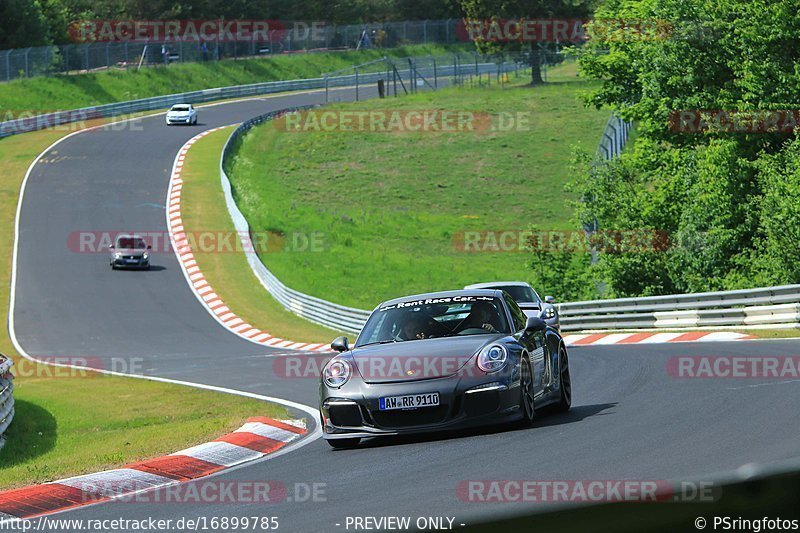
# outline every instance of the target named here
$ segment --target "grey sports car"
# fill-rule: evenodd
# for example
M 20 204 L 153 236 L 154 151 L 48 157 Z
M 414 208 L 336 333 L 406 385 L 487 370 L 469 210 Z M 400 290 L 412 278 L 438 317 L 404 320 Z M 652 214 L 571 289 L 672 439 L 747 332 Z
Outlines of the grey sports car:
M 109 246 L 110 252 L 109 262 L 112 269 L 128 268 L 139 269 L 150 269 L 150 258 L 149 253 L 151 246 L 146 244 L 145 240 L 141 237 L 137 235 L 120 234 L 116 238 L 114 244 Z
M 335 448 L 353 447 L 367 437 L 448 430 L 518 420 L 527 425 L 542 410 L 567 411 L 571 403 L 571 383 L 567 351 L 561 335 L 538 317 L 526 317 L 513 298 L 501 290 L 461 290 L 411 296 L 388 301 L 375 308 L 352 348 L 345 337 L 339 337 L 330 346 L 339 353 L 328 361 L 322 372 L 320 388 L 320 412 L 324 438 Z

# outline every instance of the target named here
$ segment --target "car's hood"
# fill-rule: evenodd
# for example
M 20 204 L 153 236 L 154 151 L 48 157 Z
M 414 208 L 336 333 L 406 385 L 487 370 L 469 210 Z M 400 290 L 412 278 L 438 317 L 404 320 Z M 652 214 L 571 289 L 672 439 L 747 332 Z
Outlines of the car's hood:
M 502 334 L 493 335 L 476 335 L 416 340 L 360 347 L 352 350 L 352 356 L 360 374 L 366 383 L 380 383 L 404 381 L 415 381 L 443 377 L 455 374 L 465 365 L 470 362 L 481 348 L 506 336 Z
M 192 112 L 188 111 L 169 111 L 168 114 L 170 116 L 187 116 Z
M 113 250 L 114 253 L 119 253 L 123 255 L 128 255 L 141 256 L 148 251 L 145 249 L 118 248 Z

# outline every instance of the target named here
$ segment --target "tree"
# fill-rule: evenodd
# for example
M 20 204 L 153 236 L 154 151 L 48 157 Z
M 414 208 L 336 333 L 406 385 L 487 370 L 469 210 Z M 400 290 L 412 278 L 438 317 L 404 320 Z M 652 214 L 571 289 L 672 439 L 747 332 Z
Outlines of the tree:
M 558 18 L 579 19 L 588 17 L 593 10 L 594 6 L 594 0 L 458 0 L 467 18 L 485 21 L 494 20 L 549 19 Z M 542 84 L 543 80 L 541 73 L 542 55 L 542 47 L 548 43 L 518 41 L 510 42 L 501 42 L 489 40 L 477 40 L 476 45 L 481 53 L 492 54 L 508 51 L 517 52 L 521 51 L 530 53 L 530 64 L 532 68 L 532 85 Z
M 47 20 L 45 18 L 38 0 L 4 0 L 0 7 L 0 48 L 17 48 L 46 45 L 50 42 Z
M 798 232 L 794 230 L 800 209 L 798 130 L 772 131 L 764 129 L 776 110 L 798 109 L 800 101 L 800 20 L 794 0 L 609 0 L 594 13 L 597 19 L 657 21 L 670 31 L 660 35 L 607 34 L 588 41 L 579 58 L 583 74 L 601 81 L 601 86 L 588 97 L 589 104 L 613 109 L 622 117 L 637 123 L 635 144 L 618 160 L 600 165 L 577 181 L 576 192 L 588 200 L 579 210 L 582 219 L 597 219 L 601 229 L 651 228 L 669 235 L 669 247 L 643 256 L 603 254 L 598 267 L 613 296 L 627 296 L 742 288 L 767 284 L 800 283 Z M 709 121 L 706 128 L 686 128 L 674 118 L 682 113 Z M 714 123 L 720 118 L 738 114 L 748 121 Z

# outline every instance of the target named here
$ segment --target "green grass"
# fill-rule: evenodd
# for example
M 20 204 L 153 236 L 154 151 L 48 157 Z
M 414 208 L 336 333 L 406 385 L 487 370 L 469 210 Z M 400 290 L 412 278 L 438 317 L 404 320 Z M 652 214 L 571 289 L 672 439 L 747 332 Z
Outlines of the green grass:
M 275 336 L 295 341 L 313 343 L 330 341 L 341 333 L 316 325 L 288 312 L 264 289 L 253 273 L 243 253 L 224 253 L 204 252 L 196 250 L 194 256 L 203 273 L 216 294 L 238 315 L 248 323 Z M 196 235 L 205 232 L 221 233 L 236 232 L 226 208 L 224 196 L 220 186 L 219 161 L 222 149 L 233 128 L 226 128 L 202 138 L 189 150 L 182 172 L 184 183 L 181 199 L 182 220 L 186 231 Z
M 246 398 L 130 378 L 99 377 L 95 374 L 74 374 L 54 373 L 53 368 L 37 365 L 21 360 L 11 344 L 7 331 L 4 327 L 0 335 L 0 351 L 15 360 L 17 377 L 15 385 L 16 415 L 7 433 L 7 444 L 0 452 L 0 490 L 113 467 L 179 450 L 217 437 L 237 427 L 249 416 L 285 416 L 287 411 L 282 407 Z M 4 258 L 0 272 L 0 322 L 7 323 L 14 220 L 19 189 L 25 172 L 33 159 L 48 146 L 68 132 L 46 130 L 0 139 L 0 257 Z
M 370 308 L 381 300 L 399 295 L 459 287 L 469 283 L 502 279 L 526 279 L 529 273 L 526 252 L 483 253 L 465 254 L 453 245 L 462 231 L 527 230 L 532 223 L 546 229 L 569 229 L 571 212 L 564 186 L 571 178 L 569 169 L 574 145 L 593 153 L 609 113 L 585 108 L 579 97 L 592 86 L 575 76 L 574 63 L 551 69 L 548 85 L 529 87 L 525 77 L 511 79 L 511 87 L 449 88 L 402 98 L 337 106 L 333 109 L 434 109 L 530 113 L 529 131 L 462 133 L 283 132 L 269 123 L 246 135 L 231 172 L 237 200 L 254 230 L 287 234 L 319 232 L 324 234 L 324 251 L 269 254 L 262 258 L 280 279 L 295 289 L 347 305 Z
M 368 50 L 356 52 L 293 54 L 241 60 L 226 60 L 214 62 L 177 64 L 126 71 L 118 70 L 76 75 L 61 75 L 17 80 L 0 84 L 0 113 L 11 111 L 71 109 L 87 106 L 211 88 L 280 80 L 318 77 L 322 74 L 385 56 L 401 58 L 416 55 L 434 55 L 447 53 L 452 50 L 465 50 L 463 46 L 449 47 L 434 45 L 419 45 L 387 50 Z

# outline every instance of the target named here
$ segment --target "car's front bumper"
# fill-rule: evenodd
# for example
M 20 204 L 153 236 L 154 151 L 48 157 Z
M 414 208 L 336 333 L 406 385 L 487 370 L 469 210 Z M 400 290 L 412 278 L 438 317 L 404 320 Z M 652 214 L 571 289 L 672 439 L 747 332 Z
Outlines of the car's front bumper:
M 110 261 L 111 266 L 115 268 L 128 268 L 133 269 L 150 268 L 150 260 L 142 258 L 131 259 L 119 258 L 112 258 Z
M 183 117 L 179 118 L 175 117 L 167 117 L 165 122 L 169 125 L 178 124 L 191 124 L 192 120 L 192 117 Z
M 360 383 L 346 390 L 332 389 L 322 384 L 321 389 L 320 413 L 324 439 L 329 439 L 409 434 L 448 430 L 455 430 L 510 421 L 522 417 L 519 407 L 520 392 L 517 372 L 511 369 L 494 375 L 488 375 L 479 380 L 449 377 L 408 382 L 373 384 Z M 439 406 L 385 411 L 379 410 L 379 399 L 383 397 L 424 394 L 439 392 Z

